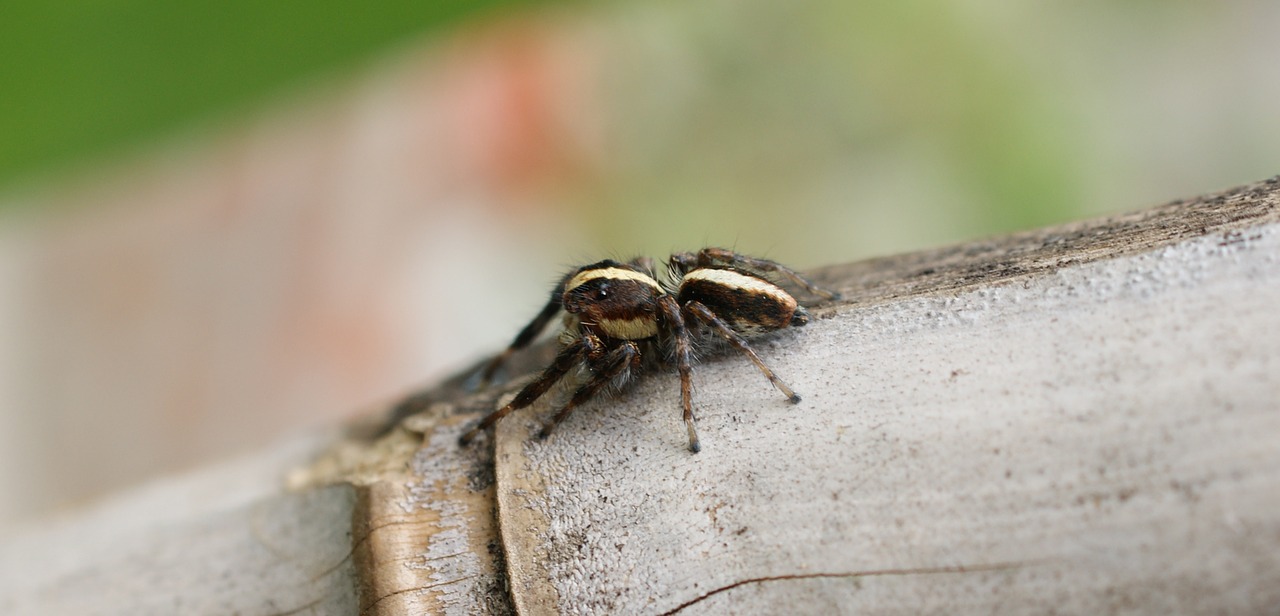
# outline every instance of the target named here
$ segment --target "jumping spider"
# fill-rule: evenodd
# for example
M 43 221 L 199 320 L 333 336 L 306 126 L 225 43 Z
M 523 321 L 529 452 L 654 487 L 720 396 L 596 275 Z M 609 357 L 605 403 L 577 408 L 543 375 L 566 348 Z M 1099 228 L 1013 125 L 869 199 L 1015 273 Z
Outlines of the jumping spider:
M 553 362 L 506 405 L 489 415 L 459 439 L 463 446 L 508 414 L 531 405 L 571 371 L 583 364 L 591 375 L 542 429 L 538 437 L 544 438 L 576 408 L 611 383 L 620 383 L 641 367 L 643 357 L 676 364 L 680 375 L 683 416 L 692 453 L 700 451 L 692 407 L 692 372 L 694 336 L 709 329 L 748 358 L 793 404 L 801 398 L 760 359 L 745 338 L 807 324 L 808 314 L 791 295 L 768 278 L 784 278 L 815 295 L 834 300 L 837 294 L 821 289 L 792 270 L 773 261 L 749 257 L 720 248 L 706 248 L 696 253 L 674 253 L 666 265 L 671 281 L 663 285 L 656 276 L 652 260 L 642 257 L 626 263 L 606 260 L 572 270 L 558 283 L 541 312 L 522 330 L 508 348 L 485 366 L 480 381 L 487 384 L 509 356 L 532 343 L 562 308 L 566 312 L 560 350 Z

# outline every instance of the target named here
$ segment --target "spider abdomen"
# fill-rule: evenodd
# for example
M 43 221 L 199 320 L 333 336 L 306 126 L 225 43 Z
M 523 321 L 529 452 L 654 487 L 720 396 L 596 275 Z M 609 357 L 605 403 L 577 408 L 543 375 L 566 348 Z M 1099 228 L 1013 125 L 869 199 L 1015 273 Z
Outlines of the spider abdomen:
M 803 325 L 807 320 L 794 297 L 778 286 L 761 278 L 729 269 L 713 268 L 700 268 L 687 273 L 681 278 L 677 300 L 682 306 L 694 301 L 704 305 L 736 332 L 745 335 L 757 335 L 795 325 Z

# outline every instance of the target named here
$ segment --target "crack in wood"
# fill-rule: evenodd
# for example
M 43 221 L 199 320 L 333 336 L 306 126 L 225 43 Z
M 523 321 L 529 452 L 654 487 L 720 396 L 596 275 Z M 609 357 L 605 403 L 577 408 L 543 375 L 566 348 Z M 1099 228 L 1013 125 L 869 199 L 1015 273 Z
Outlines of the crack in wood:
M 427 590 L 461 582 L 478 577 L 482 574 L 474 574 L 459 578 L 433 584 L 409 588 L 396 591 L 380 596 L 369 605 L 361 609 L 360 614 L 362 616 L 368 613 L 376 607 L 381 602 L 385 599 L 407 593 L 417 591 Z
M 289 616 L 300 613 L 306 610 L 313 608 L 323 602 L 328 597 L 320 597 L 312 601 L 299 607 L 286 611 L 272 614 L 269 616 Z
M 382 524 L 371 528 L 352 544 L 352 546 L 340 560 L 330 567 L 312 577 L 309 581 L 314 582 L 318 581 L 331 574 L 352 559 L 358 549 L 375 533 L 383 529 L 396 526 L 415 523 L 415 521 L 409 520 L 397 520 Z
M 1009 570 L 1035 564 L 1041 564 L 1047 561 L 1019 561 L 1004 563 L 988 563 L 973 565 L 959 565 L 943 567 L 909 568 L 870 570 L 856 572 L 793 574 L 757 577 L 742 580 L 717 588 L 685 602 L 670 610 L 662 613 L 662 616 L 670 616 L 711 597 L 746 585 L 780 581 L 812 579 L 853 578 L 893 576 L 948 574 L 984 572 Z

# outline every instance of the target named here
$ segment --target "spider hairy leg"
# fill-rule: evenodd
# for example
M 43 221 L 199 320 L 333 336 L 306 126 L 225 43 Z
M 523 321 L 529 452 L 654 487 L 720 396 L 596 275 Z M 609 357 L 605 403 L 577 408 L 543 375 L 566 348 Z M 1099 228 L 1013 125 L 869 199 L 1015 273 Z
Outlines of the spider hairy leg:
M 459 442 L 463 446 L 467 445 L 481 432 L 493 425 L 511 412 L 527 407 L 543 395 L 585 357 L 590 353 L 598 351 L 599 342 L 589 336 L 585 336 L 564 347 L 550 366 L 532 382 L 525 386 L 507 405 L 485 417 L 478 425 L 469 430 L 460 437 Z
M 595 371 L 593 377 L 576 392 L 568 403 L 556 413 L 552 419 L 544 425 L 538 435 L 538 439 L 546 439 L 554 429 L 560 423 L 576 408 L 597 394 L 599 390 L 617 377 L 635 366 L 640 356 L 639 346 L 632 342 L 627 342 L 607 353 L 603 359 L 601 368 Z
M 501 353 L 493 358 L 485 367 L 481 374 L 477 389 L 484 389 L 491 383 L 494 376 L 505 362 L 516 352 L 530 345 L 555 317 L 561 309 L 565 285 L 570 277 L 566 275 L 554 288 L 548 301 L 531 322 L 526 325 L 508 347 Z
M 672 332 L 676 348 L 676 359 L 681 383 L 682 415 L 687 431 L 689 451 L 697 454 L 701 448 L 694 422 L 695 421 L 692 405 L 692 343 L 679 306 L 673 297 L 666 295 L 658 301 L 665 322 Z
M 655 261 L 651 257 L 643 256 L 636 257 L 627 262 L 628 264 L 639 269 L 651 277 L 655 276 Z
M 792 404 L 798 403 L 802 399 L 789 386 L 776 375 L 749 345 L 745 339 L 731 328 L 708 308 L 696 300 L 684 304 L 684 310 L 698 320 L 708 325 L 719 335 L 740 352 L 749 358 L 771 383 L 785 395 Z

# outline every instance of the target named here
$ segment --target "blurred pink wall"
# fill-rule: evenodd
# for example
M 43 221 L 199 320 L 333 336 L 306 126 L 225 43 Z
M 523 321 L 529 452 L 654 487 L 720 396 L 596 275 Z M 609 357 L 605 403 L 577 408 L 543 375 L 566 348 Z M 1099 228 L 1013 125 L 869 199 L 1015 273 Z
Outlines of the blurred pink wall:
M 542 248 L 575 233 L 566 213 L 555 206 L 556 187 L 587 173 L 583 137 L 590 134 L 594 108 L 577 81 L 584 78 L 583 55 L 556 41 L 573 40 L 536 23 L 490 25 L 388 60 L 358 79 L 297 94 L 243 125 L 194 136 L 96 176 L 73 189 L 42 193 L 36 210 L 60 213 L 7 227 L 2 235 L 6 265 L 0 273 L 12 309 L 14 359 L 0 366 L 4 437 L 1 522 L 104 493 L 155 475 L 263 445 L 289 431 L 334 424 L 507 343 L 516 322 L 538 307 L 563 258 Z

